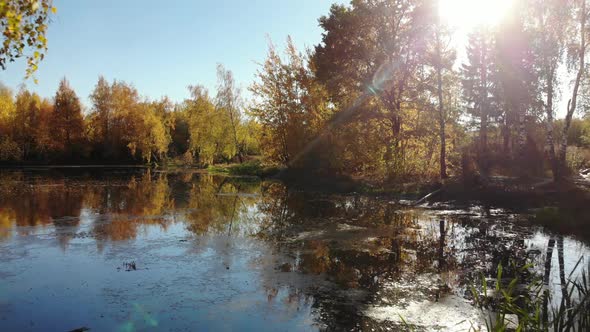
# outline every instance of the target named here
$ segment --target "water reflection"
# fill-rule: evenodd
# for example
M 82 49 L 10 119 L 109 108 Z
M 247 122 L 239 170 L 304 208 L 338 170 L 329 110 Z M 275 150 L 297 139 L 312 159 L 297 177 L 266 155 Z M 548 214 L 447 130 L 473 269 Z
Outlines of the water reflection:
M 531 248 L 526 240 L 540 230 L 526 223 L 526 218 L 515 224 L 513 216 L 488 209 L 440 210 L 408 209 L 387 201 L 359 196 L 337 196 L 323 197 L 302 192 L 290 192 L 279 184 L 271 184 L 264 188 L 260 208 L 266 219 L 261 233 L 268 239 L 279 240 L 277 246 L 289 255 L 289 259 L 278 266 L 281 270 L 323 275 L 338 288 L 319 291 L 313 294 L 316 299 L 314 305 L 327 329 L 364 329 L 384 327 L 399 328 L 397 313 L 414 303 L 435 303 L 448 296 L 469 297 L 468 290 L 473 283 L 481 282 L 480 276 L 494 276 L 499 263 L 505 266 L 505 277 L 514 276 L 516 272 L 510 269 L 510 261 L 522 267 Z M 466 321 L 462 311 L 449 326 Z M 476 313 L 472 311 L 466 316 L 478 320 Z M 439 312 L 439 320 L 451 312 Z M 430 321 L 425 324 L 432 326 L 438 323 Z M 385 315 L 375 315 L 380 309 Z M 447 311 L 456 309 L 451 306 Z
M 0 176 L 0 234 L 4 241 L 15 235 L 11 230 L 15 230 L 21 235 L 29 235 L 52 225 L 57 234 L 62 234 L 59 227 L 68 225 L 70 232 L 76 232 L 75 226 L 81 224 L 92 224 L 91 236 L 100 241 L 119 241 L 135 239 L 145 227 L 156 226 L 165 232 L 168 226 L 180 220 L 186 224 L 187 229 L 196 234 L 201 235 L 213 232 L 232 231 L 248 220 L 248 215 L 257 202 L 257 191 L 260 183 L 193 173 L 170 174 L 148 170 L 138 174 L 118 174 L 115 179 L 103 174 L 97 177 L 87 173 L 71 178 L 61 178 L 52 173 L 43 178 L 33 177 L 21 171 L 5 172 Z M 38 228 L 30 226 L 42 226 Z
M 207 329 L 243 326 L 265 330 L 368 330 L 400 327 L 399 314 L 425 328 L 457 329 L 482 322 L 478 312 L 470 305 L 470 285 L 494 277 L 499 264 L 505 267 L 504 275 L 507 279 L 519 272 L 510 268 L 511 261 L 518 266 L 532 260 L 548 286 L 560 293 L 564 275 L 569 274 L 579 257 L 589 253 L 587 245 L 562 235 L 548 234 L 541 228 L 530 223 L 526 214 L 478 206 L 437 206 L 426 208 L 408 208 L 391 201 L 357 195 L 329 195 L 288 190 L 282 183 L 222 177 L 194 172 L 173 172 L 81 169 L 64 171 L 0 171 L 0 245 L 3 250 L 0 259 L 6 262 L 0 271 L 0 295 L 13 285 L 35 289 L 40 285 L 34 273 L 53 273 L 58 288 L 69 287 L 81 294 L 93 291 L 66 283 L 80 284 L 76 274 L 63 276 L 79 262 L 96 266 L 91 281 L 100 291 L 95 302 L 72 294 L 72 305 L 128 307 L 130 302 L 141 303 L 142 310 L 155 316 L 142 328 L 175 328 L 197 326 Z M 109 274 L 125 259 L 138 260 L 141 285 Z M 83 325 L 94 325 L 110 330 L 138 322 L 113 314 L 108 321 L 89 316 Z M 0 305 L 12 306 L 12 313 L 27 309 L 24 303 L 0 296 Z M 0 327 L 21 328 L 18 316 L 0 316 Z M 39 294 L 32 294 L 28 305 L 48 306 L 53 300 L 39 301 Z M 111 282 L 123 285 L 128 281 L 130 288 L 112 289 Z M 60 248 L 61 256 L 48 255 L 52 248 Z M 232 318 L 218 316 L 225 311 L 233 313 Z M 272 316 L 271 324 L 259 323 Z M 57 307 L 52 313 L 60 317 Z

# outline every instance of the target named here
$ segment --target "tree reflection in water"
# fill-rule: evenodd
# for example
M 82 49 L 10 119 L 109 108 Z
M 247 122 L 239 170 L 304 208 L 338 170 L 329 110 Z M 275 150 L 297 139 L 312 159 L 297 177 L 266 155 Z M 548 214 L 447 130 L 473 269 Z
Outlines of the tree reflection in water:
M 232 268 L 237 241 L 252 241 L 263 245 L 265 251 L 252 256 L 248 269 L 258 272 L 260 285 L 270 306 L 279 303 L 287 313 L 310 307 L 318 328 L 329 329 L 358 329 L 399 327 L 400 322 L 394 315 L 413 305 L 443 303 L 447 298 L 470 299 L 469 287 L 494 277 L 500 263 L 507 279 L 519 272 L 509 267 L 512 261 L 519 267 L 532 260 L 547 286 L 563 284 L 579 254 L 589 251 L 584 245 L 569 249 L 575 241 L 567 237 L 545 235 L 523 215 L 489 207 L 443 205 L 427 208 L 409 208 L 384 199 L 359 195 L 332 195 L 290 190 L 278 182 L 263 182 L 242 178 L 230 178 L 192 172 L 124 171 L 92 171 L 84 169 L 71 172 L 49 171 L 43 173 L 22 171 L 0 172 L 0 242 L 48 231 L 53 234 L 64 252 L 73 238 L 93 239 L 100 252 L 108 244 L 146 237 L 152 231 L 168 233 L 173 225 L 180 225 L 185 230 L 179 236 L 193 242 L 191 252 L 195 254 L 212 247 L 226 269 Z M 555 245 L 558 251 L 557 264 L 550 264 Z M 386 319 L 374 312 L 388 313 Z

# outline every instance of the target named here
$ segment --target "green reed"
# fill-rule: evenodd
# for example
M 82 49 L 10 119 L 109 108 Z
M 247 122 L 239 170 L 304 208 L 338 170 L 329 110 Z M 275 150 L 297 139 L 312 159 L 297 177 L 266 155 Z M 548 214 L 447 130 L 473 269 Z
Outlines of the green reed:
M 542 279 L 529 273 L 532 265 L 528 264 L 520 268 L 513 267 L 513 271 L 517 271 L 516 276 L 509 278 L 503 278 L 503 269 L 501 265 L 498 266 L 492 297 L 488 295 L 488 283 L 482 274 L 481 294 L 475 286 L 471 286 L 471 292 L 477 305 L 485 316 L 485 330 L 492 332 L 515 331 L 564 331 L 569 332 L 590 331 L 590 264 L 582 272 L 578 278 L 571 278 L 584 258 L 580 258 L 567 279 L 567 282 L 561 284 L 561 300 L 557 303 L 552 303 L 551 299 L 555 296 L 549 290 Z M 533 280 L 525 280 L 527 274 Z M 479 331 L 473 327 L 472 331 Z

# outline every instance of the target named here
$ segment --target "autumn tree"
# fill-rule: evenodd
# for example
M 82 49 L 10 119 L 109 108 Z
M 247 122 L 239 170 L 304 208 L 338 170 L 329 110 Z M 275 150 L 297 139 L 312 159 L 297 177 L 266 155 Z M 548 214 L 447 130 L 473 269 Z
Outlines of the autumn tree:
M 581 84 L 585 78 L 586 68 L 586 53 L 588 45 L 588 28 L 587 24 L 588 12 L 588 8 L 585 0 L 577 0 L 572 9 L 572 14 L 574 15 L 576 24 L 570 33 L 570 46 L 568 50 L 568 57 L 570 68 L 577 72 L 574 81 L 570 99 L 569 100 L 567 106 L 558 158 L 559 169 L 558 174 L 558 178 L 562 178 L 566 168 L 566 158 L 568 142 L 568 132 L 570 128 L 573 116 L 577 106 L 578 96 Z
M 225 69 L 223 65 L 219 64 L 217 66 L 217 88 L 216 105 L 218 112 L 226 115 L 229 121 L 230 128 L 234 147 L 234 153 L 238 158 L 241 164 L 243 161 L 242 153 L 243 153 L 242 143 L 238 138 L 238 127 L 240 126 L 242 119 L 242 102 L 240 89 L 237 87 L 231 71 Z
M 51 120 L 53 139 L 56 145 L 57 150 L 62 152 L 71 157 L 75 146 L 80 143 L 83 137 L 84 127 L 81 105 L 79 99 L 67 80 L 64 77 L 60 82 L 59 87 L 56 93 L 54 102 L 55 104 L 53 115 Z
M 129 145 L 135 137 L 139 123 L 139 119 L 137 116 L 140 112 L 139 108 L 140 100 L 139 93 L 135 87 L 123 81 L 114 80 L 111 85 L 110 100 L 110 104 L 112 108 L 112 128 L 109 129 L 113 147 L 111 148 L 115 153 L 115 158 L 121 158 L 126 155 L 128 156 L 130 151 L 135 152 L 132 146 Z
M 37 157 L 39 161 L 43 161 L 50 160 L 53 147 L 53 137 L 51 120 L 54 112 L 54 104 L 50 99 L 44 98 L 40 102 L 37 124 L 34 135 L 34 141 L 35 139 Z
M 0 85 L 0 160 L 5 161 L 19 161 L 22 157 L 22 151 L 20 147 L 13 137 L 16 114 L 16 108 L 12 91 L 8 88 L 1 84 Z
M 90 97 L 93 103 L 89 123 L 91 136 L 96 145 L 100 147 L 104 156 L 115 160 L 124 158 L 139 159 L 147 162 L 163 160 L 168 150 L 168 146 L 171 140 L 170 128 L 173 124 L 171 118 L 172 104 L 166 97 L 159 101 L 142 100 L 136 88 L 129 84 L 121 81 L 115 81 L 110 84 L 101 75 Z
M 13 136 L 17 143 L 21 147 L 23 155 L 23 159 L 29 158 L 34 148 L 33 136 L 35 129 L 36 121 L 38 117 L 40 100 L 39 96 L 30 92 L 23 87 L 20 90 L 16 96 L 15 107 L 16 105 L 16 110 L 14 122 L 14 131 Z
M 6 69 L 7 62 L 12 62 L 19 58 L 25 56 L 27 61 L 26 77 L 30 77 L 37 69 L 40 61 L 43 60 L 47 47 L 47 41 L 46 36 L 48 23 L 51 15 L 56 13 L 56 8 L 52 6 L 52 0 L 34 0 L 30 1 L 16 0 L 0 0 L 0 31 L 3 37 L 0 49 L 0 68 Z
M 235 156 L 235 141 L 232 130 L 228 120 L 226 112 L 219 112 L 205 87 L 198 86 L 188 86 L 192 98 L 185 100 L 185 111 L 187 115 L 190 137 L 189 147 L 193 154 L 197 157 L 201 164 L 208 165 L 225 158 L 230 159 Z
M 265 155 L 274 161 L 287 165 L 298 162 L 304 149 L 323 127 L 329 115 L 327 105 L 327 97 L 324 89 L 317 82 L 311 67 L 310 59 L 297 51 L 291 38 L 288 37 L 284 60 L 277 52 L 274 45 L 270 41 L 267 58 L 257 73 L 257 80 L 250 88 L 255 97 L 255 102 L 250 112 L 261 125 L 261 144 Z
M 16 96 L 15 107 L 14 121 L 12 137 L 19 146 L 22 153 L 23 160 L 30 160 L 41 161 L 49 157 L 48 154 L 52 147 L 51 132 L 50 124 L 53 111 L 53 105 L 48 99 L 43 99 L 35 93 L 31 93 L 23 87 Z
M 171 138 L 164 117 L 166 115 L 161 113 L 161 105 L 157 102 L 148 102 L 139 103 L 138 108 L 139 113 L 134 115 L 132 120 L 136 122 L 133 127 L 133 132 L 128 137 L 129 141 L 127 145 L 132 155 L 139 153 L 144 161 L 149 163 L 153 160 L 160 161 L 165 157 Z
M 570 15 L 571 8 L 562 1 L 556 0 L 532 0 L 529 7 L 531 11 L 529 18 L 529 24 L 533 32 L 536 41 L 534 51 L 536 55 L 534 64 L 537 66 L 540 88 L 538 92 L 542 101 L 542 105 L 545 111 L 545 121 L 548 153 L 554 180 L 559 180 L 559 163 L 555 145 L 556 145 L 555 124 L 554 125 L 555 113 L 554 101 L 557 96 L 558 88 L 561 82 L 559 79 L 558 70 L 563 61 L 564 54 L 566 49 L 566 34 L 569 24 L 571 24 Z
M 448 177 L 447 168 L 447 144 L 446 140 L 447 132 L 447 119 L 449 115 L 449 105 L 444 102 L 450 100 L 449 95 L 452 90 L 448 88 L 454 77 L 453 66 L 456 59 L 456 53 L 451 44 L 451 33 L 447 25 L 441 22 L 439 6 L 439 1 L 434 0 L 429 3 L 432 26 L 427 36 L 428 44 L 424 53 L 424 84 L 421 86 L 430 94 L 426 96 L 428 100 L 436 99 L 436 103 L 439 135 L 440 152 L 439 153 L 439 175 L 442 180 Z
M 113 126 L 111 88 L 110 85 L 103 76 L 100 76 L 98 81 L 93 91 L 90 96 L 90 100 L 92 101 L 93 121 L 93 134 L 96 142 L 101 144 L 105 157 L 114 152 L 109 150 L 113 146 L 111 131 Z
M 315 48 L 314 62 L 318 79 L 327 87 L 332 101 L 338 108 L 342 109 L 366 100 L 364 104 L 370 108 L 374 119 L 378 119 L 379 125 L 384 130 L 377 135 L 383 139 L 384 150 L 383 155 L 389 176 L 399 175 L 404 167 L 404 113 L 415 110 L 411 105 L 415 73 L 419 64 L 420 55 L 424 50 L 423 38 L 428 27 L 425 9 L 421 2 L 406 0 L 394 1 L 353 1 L 350 6 L 340 5 L 333 5 L 329 15 L 320 18 L 320 25 L 324 31 L 322 43 Z

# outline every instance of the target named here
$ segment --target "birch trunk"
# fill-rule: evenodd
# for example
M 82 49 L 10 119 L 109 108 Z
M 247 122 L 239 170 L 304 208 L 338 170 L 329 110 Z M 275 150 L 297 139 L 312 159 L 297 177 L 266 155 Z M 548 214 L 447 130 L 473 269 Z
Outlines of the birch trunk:
M 580 18 L 580 46 L 578 51 L 579 63 L 578 71 L 576 77 L 572 94 L 572 98 L 569 100 L 568 105 L 564 128 L 562 133 L 561 146 L 559 154 L 559 175 L 561 180 L 566 170 L 566 155 L 568 142 L 567 137 L 573 115 L 576 109 L 578 92 L 585 68 L 586 35 L 586 21 L 587 17 L 586 8 L 586 0 L 582 0 L 582 6 Z

